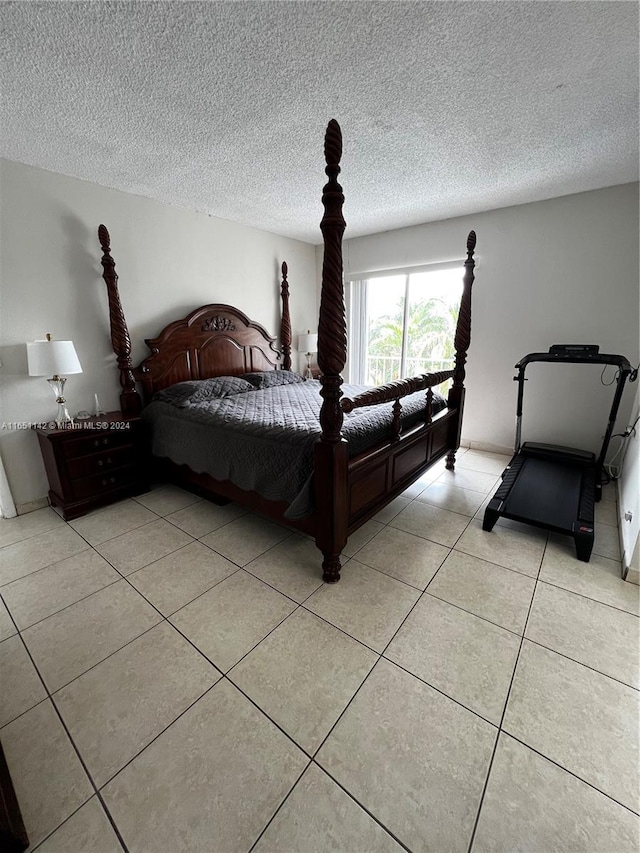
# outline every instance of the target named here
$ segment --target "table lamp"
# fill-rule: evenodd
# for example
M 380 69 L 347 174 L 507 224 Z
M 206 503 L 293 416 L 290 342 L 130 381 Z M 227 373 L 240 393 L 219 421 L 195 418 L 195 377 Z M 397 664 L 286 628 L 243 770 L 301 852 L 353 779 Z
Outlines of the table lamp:
M 27 349 L 28 371 L 30 376 L 46 376 L 52 374 L 48 381 L 54 393 L 58 407 L 56 421 L 59 427 L 74 422 L 69 414 L 64 396 L 64 387 L 67 380 L 60 375 L 82 373 L 82 369 L 72 341 L 54 341 L 49 333 L 45 339 L 27 343 Z
M 306 334 L 299 335 L 298 340 L 298 352 L 305 352 L 307 360 L 307 365 L 303 375 L 305 379 L 312 379 L 313 377 L 310 363 L 311 355 L 317 352 L 317 342 L 318 334 L 313 334 L 308 329 Z

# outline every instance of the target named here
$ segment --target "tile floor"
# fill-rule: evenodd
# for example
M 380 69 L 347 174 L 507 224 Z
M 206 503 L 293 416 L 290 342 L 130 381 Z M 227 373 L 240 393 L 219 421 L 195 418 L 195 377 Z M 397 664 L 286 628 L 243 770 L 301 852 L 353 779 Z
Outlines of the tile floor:
M 490 534 L 482 531 L 480 518 L 508 458 L 469 450 L 460 453 L 455 474 L 438 465 L 350 539 L 342 579 L 336 587 L 321 584 L 319 554 L 310 540 L 230 505 L 221 508 L 173 487 L 162 487 L 66 524 L 49 507 L 0 524 L 0 735 L 31 840 L 41 853 L 176 853 L 180 851 L 282 853 L 373 853 L 377 851 L 638 851 L 639 589 L 621 580 L 613 488 L 598 507 L 597 542 L 589 565 L 576 561 L 571 540 L 502 520 Z

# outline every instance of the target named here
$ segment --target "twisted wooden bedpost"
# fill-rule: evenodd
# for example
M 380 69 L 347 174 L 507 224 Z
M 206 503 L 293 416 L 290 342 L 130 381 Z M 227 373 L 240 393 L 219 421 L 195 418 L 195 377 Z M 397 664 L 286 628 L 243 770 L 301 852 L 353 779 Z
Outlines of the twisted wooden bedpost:
M 455 333 L 454 344 L 456 350 L 453 383 L 448 396 L 448 407 L 458 409 L 458 417 L 455 422 L 455 434 L 451 436 L 452 448 L 446 456 L 446 469 L 453 469 L 455 464 L 455 453 L 459 446 L 462 426 L 462 416 L 465 394 L 464 381 L 466 373 L 465 368 L 471 337 L 471 297 L 474 274 L 475 262 L 473 257 L 476 244 L 476 233 L 472 229 L 469 233 L 467 240 L 467 257 L 464 264 L 463 290 Z
M 323 579 L 330 584 L 340 579 L 340 555 L 347 539 L 348 500 L 347 495 L 347 444 L 342 435 L 343 412 L 340 405 L 342 394 L 342 373 L 346 360 L 347 342 L 343 286 L 342 239 L 346 224 L 342 214 L 344 196 L 338 180 L 342 150 L 342 138 L 339 124 L 334 120 L 330 120 L 325 135 L 325 156 L 328 181 L 323 189 L 322 201 L 325 209 L 321 224 L 324 241 L 324 252 L 318 334 L 317 360 L 321 373 L 321 395 L 323 399 L 320 414 L 322 436 L 315 449 L 316 543 L 323 554 Z
M 107 287 L 112 347 L 117 358 L 117 362 L 120 373 L 120 383 L 123 389 L 120 398 L 122 415 L 132 417 L 137 416 L 142 408 L 141 399 L 136 389 L 131 358 L 131 341 L 118 290 L 118 278 L 115 268 L 115 262 L 111 255 L 110 236 L 106 227 L 102 223 L 98 230 L 99 239 L 103 252 L 101 261 L 103 268 L 103 277 Z
M 289 287 L 287 278 L 288 268 L 286 262 L 283 262 L 281 267 L 282 277 L 281 289 L 282 311 L 280 333 L 280 341 L 283 358 L 282 368 L 285 370 L 291 370 L 292 363 L 291 358 L 292 333 L 290 317 L 289 302 Z

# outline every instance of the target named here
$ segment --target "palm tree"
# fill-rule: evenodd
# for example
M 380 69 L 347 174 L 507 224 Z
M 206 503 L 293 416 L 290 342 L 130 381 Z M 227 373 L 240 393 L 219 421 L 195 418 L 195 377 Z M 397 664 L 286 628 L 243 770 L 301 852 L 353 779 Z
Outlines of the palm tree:
M 458 303 L 452 306 L 437 298 L 431 298 L 410 304 L 407 328 L 407 345 L 405 374 L 412 375 L 431 369 L 427 363 L 436 360 L 441 361 L 451 358 L 453 354 L 453 334 L 458 311 Z M 399 299 L 396 311 L 377 320 L 374 325 L 370 324 L 368 353 L 369 357 L 393 358 L 395 362 L 379 362 L 377 366 L 372 368 L 373 374 L 370 378 L 377 384 L 400 378 L 401 358 L 403 339 L 404 299 Z M 387 364 L 387 369 L 381 366 Z

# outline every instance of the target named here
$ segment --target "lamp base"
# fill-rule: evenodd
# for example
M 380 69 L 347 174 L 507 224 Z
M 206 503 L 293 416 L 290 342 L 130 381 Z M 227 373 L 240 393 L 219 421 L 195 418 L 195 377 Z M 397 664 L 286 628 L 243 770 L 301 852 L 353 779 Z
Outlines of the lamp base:
M 305 380 L 309 380 L 313 379 L 313 375 L 310 363 L 311 353 L 306 353 L 307 363 L 306 367 L 303 373 Z
M 73 424 L 73 419 L 70 415 L 66 405 L 66 401 L 63 395 L 64 390 L 64 386 L 67 380 L 58 376 L 55 376 L 47 380 L 56 398 L 58 408 L 55 420 L 59 428 L 61 428 L 66 425 Z
M 55 420 L 59 428 L 72 424 L 74 422 L 67 408 L 65 398 L 58 398 L 57 400 L 58 408 Z

